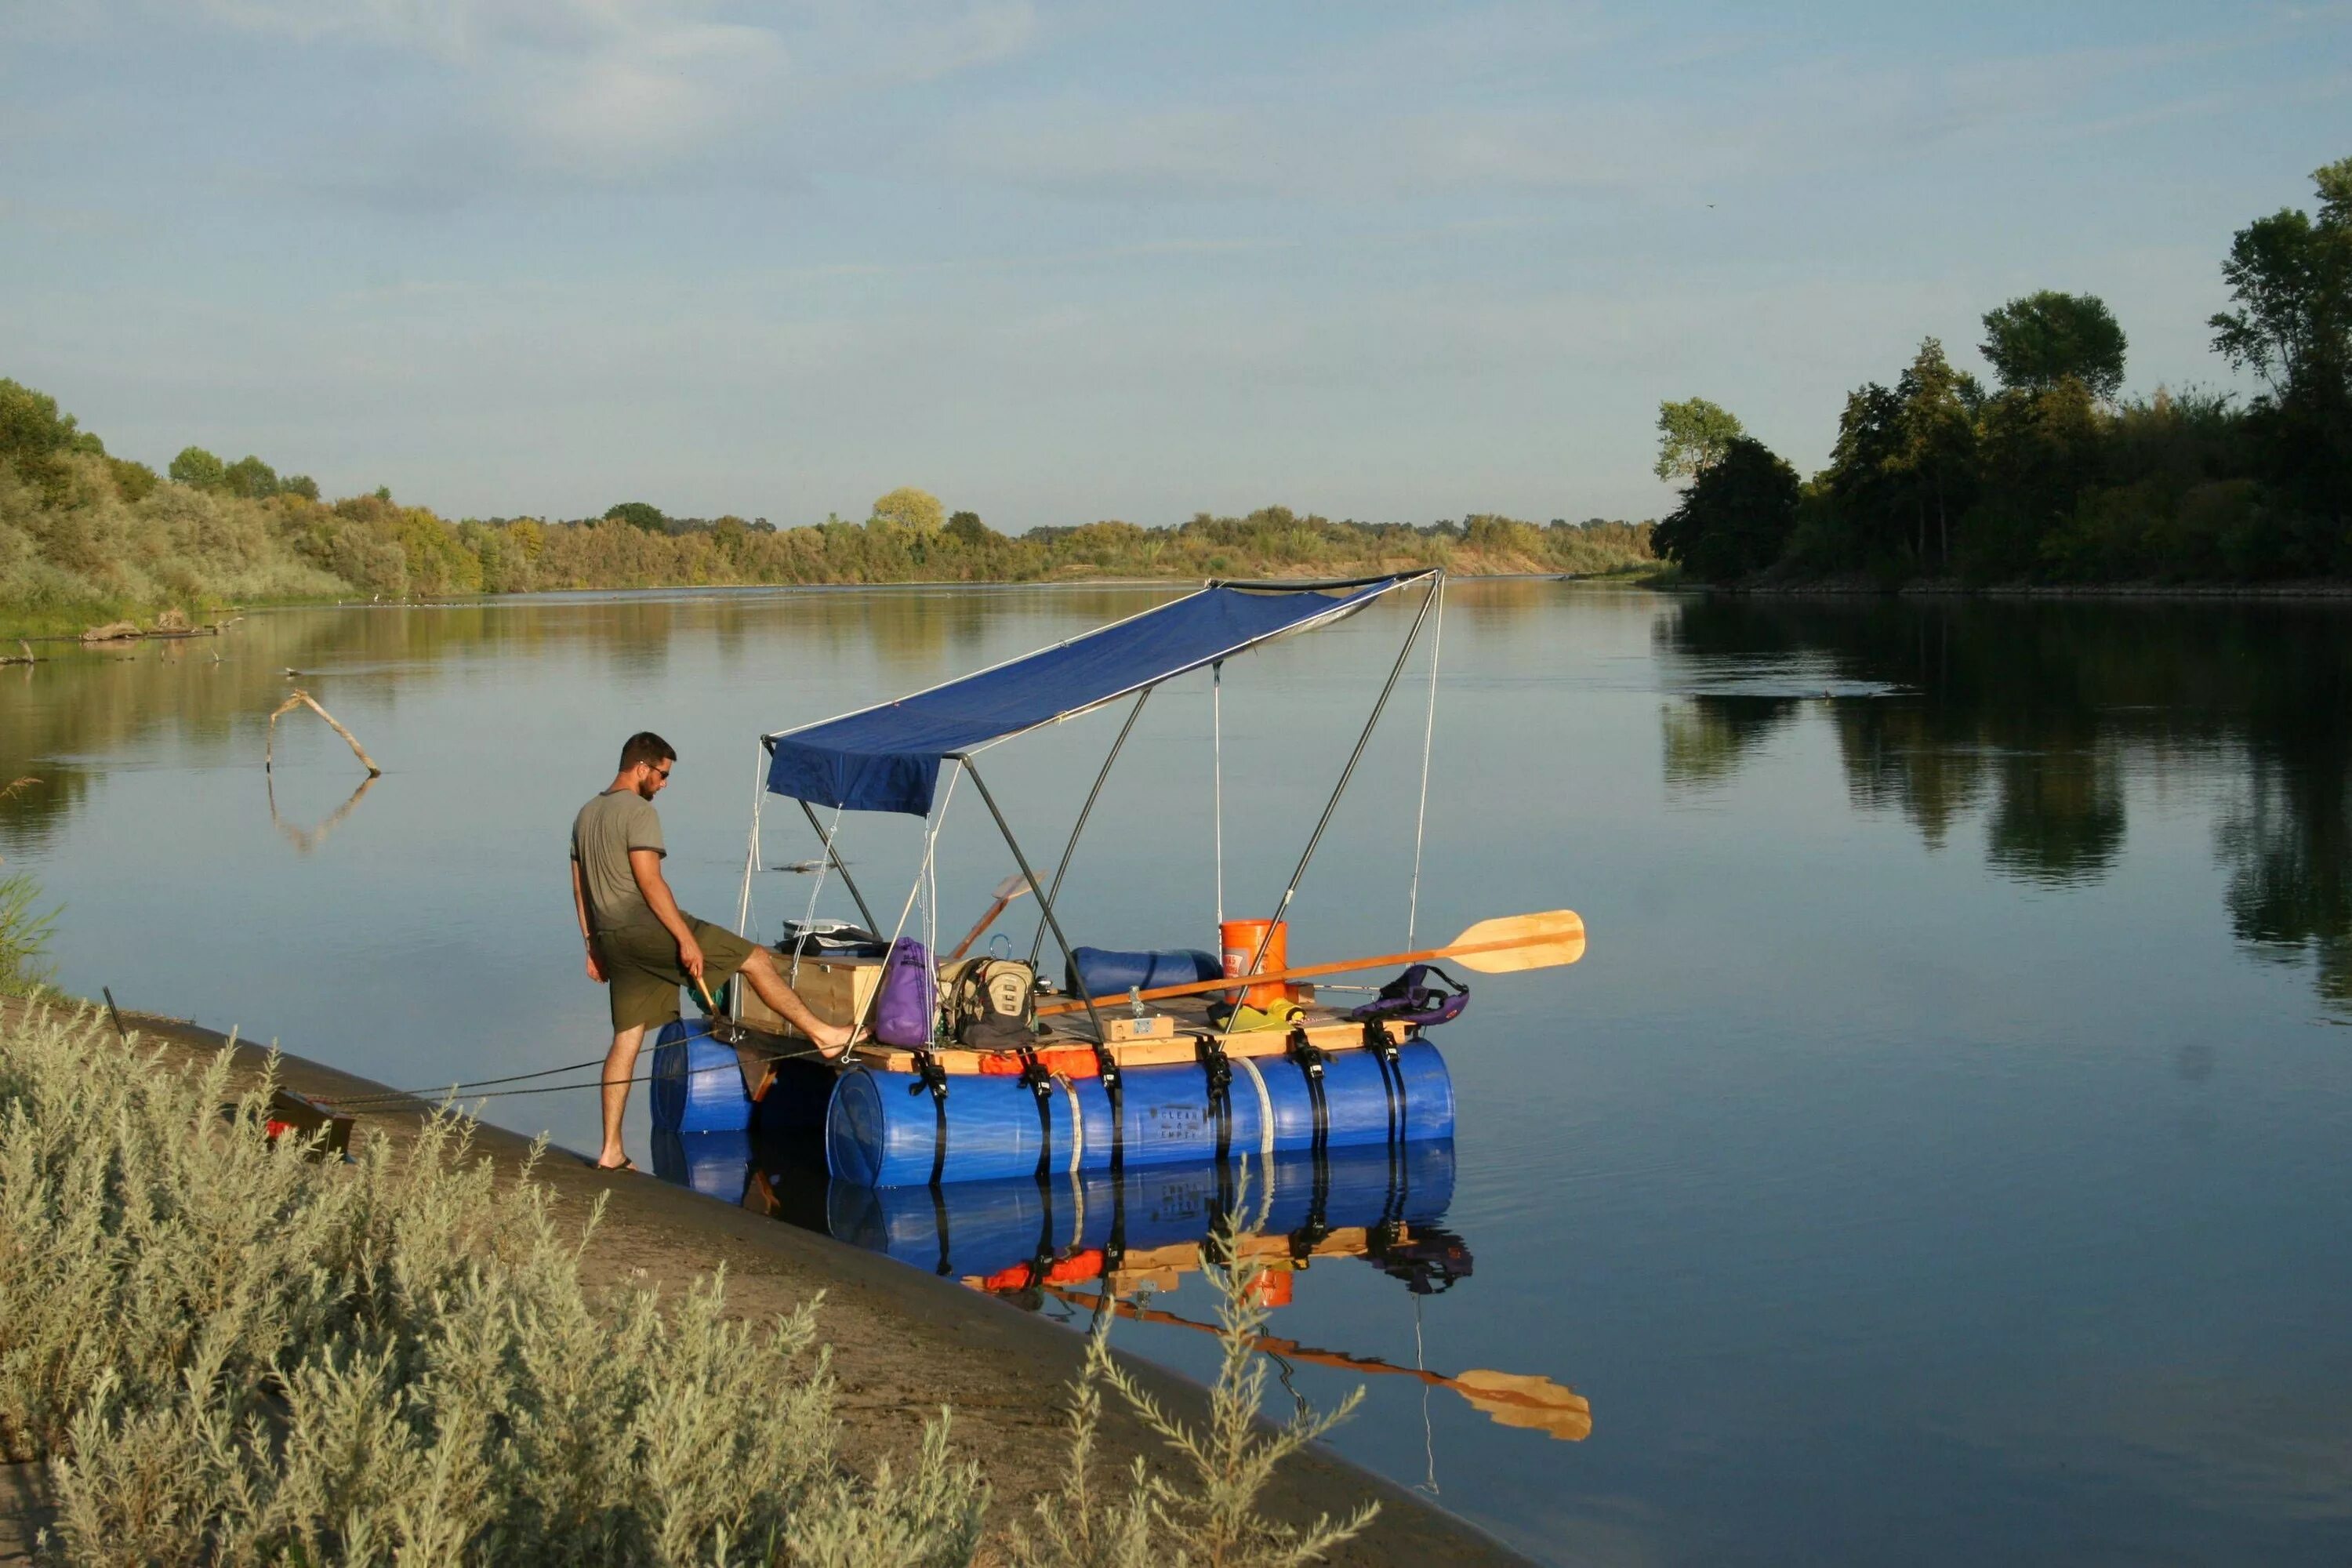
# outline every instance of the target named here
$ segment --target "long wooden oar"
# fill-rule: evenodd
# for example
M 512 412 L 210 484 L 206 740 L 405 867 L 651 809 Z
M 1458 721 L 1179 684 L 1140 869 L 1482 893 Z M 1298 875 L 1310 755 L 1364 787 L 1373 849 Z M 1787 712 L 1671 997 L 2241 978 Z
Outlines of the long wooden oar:
M 1557 1440 L 1580 1441 L 1589 1436 L 1593 1427 L 1589 1402 L 1574 1391 L 1541 1375 L 1475 1368 L 1452 1376 L 1426 1369 L 1402 1366 L 1386 1359 L 1314 1348 L 1286 1338 L 1262 1334 L 1252 1338 L 1252 1347 L 1263 1353 L 1374 1375 L 1400 1375 L 1454 1392 L 1498 1425 L 1543 1431 Z M 1110 1306 L 1118 1316 L 1217 1334 L 1221 1327 L 1115 1297 Z M 1043 1289 L 1075 1305 L 1092 1308 L 1099 1301 L 1096 1294 L 1048 1284 Z
M 971 947 L 1013 900 L 1032 890 L 1027 877 L 1016 871 L 1000 882 L 993 892 L 993 902 L 975 925 L 946 957 L 945 962 L 961 960 Z
M 1469 927 L 1444 947 L 1360 958 L 1240 976 L 1170 985 L 1095 998 L 1097 1007 L 1132 999 L 1149 1001 L 1440 959 L 1458 959 L 1465 968 L 1483 973 L 1504 973 L 1574 963 L 1584 954 L 1586 941 L 1583 922 L 1574 911 L 1563 910 L 1486 920 Z M 1039 1017 L 1080 1011 L 1087 1003 L 1074 999 L 1037 1007 Z

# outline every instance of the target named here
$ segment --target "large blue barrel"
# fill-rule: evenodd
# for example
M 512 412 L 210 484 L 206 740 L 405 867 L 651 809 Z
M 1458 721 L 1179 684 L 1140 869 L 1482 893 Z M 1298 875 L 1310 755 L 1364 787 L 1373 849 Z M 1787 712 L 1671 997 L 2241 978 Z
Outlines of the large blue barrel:
M 1072 951 L 1065 971 L 1070 993 L 1078 996 L 1097 997 L 1158 986 L 1193 984 L 1220 977 L 1223 972 L 1219 956 L 1199 950 L 1118 951 L 1081 946 Z
M 752 1151 L 750 1134 L 740 1131 L 676 1132 L 656 1128 L 651 1139 L 654 1173 L 660 1179 L 731 1204 L 741 1202 L 748 1179 Z
M 740 1068 L 734 1049 L 712 1037 L 708 1019 L 677 1019 L 658 1031 L 648 1088 L 653 1123 L 657 1131 L 684 1133 L 746 1131 L 751 1125 L 753 1106 L 743 1088 Z
M 1318 1089 L 1306 1066 L 1288 1058 L 1231 1058 L 1232 1081 L 1222 1107 L 1212 1102 L 1205 1068 L 1196 1063 L 1139 1068 L 1125 1072 L 1118 1141 L 1125 1164 L 1146 1165 L 1208 1162 L 1228 1152 L 1268 1154 L 1316 1146 L 1335 1149 L 1451 1137 L 1454 1110 L 1449 1075 L 1436 1047 L 1418 1039 L 1400 1048 L 1392 1068 L 1374 1051 L 1350 1048 L 1327 1057 Z M 843 1076 L 834 1092 L 826 1121 L 826 1163 L 833 1177 L 861 1186 L 890 1187 L 932 1181 L 966 1182 L 1108 1167 L 1114 1131 L 1109 1101 L 1099 1079 L 1054 1079 L 1044 1102 L 1016 1078 L 951 1078 L 942 1108 L 915 1075 L 861 1068 Z
M 1118 1179 L 1100 1170 L 1032 1178 L 875 1190 L 833 1183 L 827 1192 L 827 1229 L 838 1239 L 948 1276 L 986 1278 L 1046 1259 L 1066 1259 L 1087 1249 L 1108 1249 L 1116 1230 L 1122 1249 L 1130 1252 L 1204 1239 L 1244 1186 L 1235 1224 L 1244 1233 L 1295 1235 L 1398 1221 L 1422 1227 L 1442 1221 L 1453 1195 L 1454 1164 L 1451 1141 L 1434 1139 L 1390 1149 L 1360 1147 L 1331 1151 L 1320 1163 L 1307 1152 L 1278 1154 L 1270 1161 L 1243 1154 L 1229 1162 L 1129 1168 Z

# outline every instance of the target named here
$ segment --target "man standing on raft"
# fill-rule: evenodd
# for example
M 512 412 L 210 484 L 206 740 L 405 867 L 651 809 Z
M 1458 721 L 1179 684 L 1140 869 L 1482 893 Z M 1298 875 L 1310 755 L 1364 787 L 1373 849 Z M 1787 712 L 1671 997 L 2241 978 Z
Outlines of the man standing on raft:
M 740 970 L 761 999 L 830 1057 L 842 1053 L 852 1040 L 851 1028 L 822 1023 L 787 985 L 768 951 L 719 926 L 683 913 L 667 885 L 660 867 L 667 851 L 653 798 L 667 784 L 677 752 L 656 733 L 639 732 L 625 742 L 614 782 L 579 811 L 572 830 L 572 884 L 590 979 L 608 984 L 614 1036 L 602 1079 L 603 1144 L 595 1162 L 598 1170 L 634 1170 L 621 1138 L 623 1116 L 644 1033 L 679 1018 L 678 988 L 693 984 L 710 994 Z M 746 1061 L 747 1091 L 753 1068 Z

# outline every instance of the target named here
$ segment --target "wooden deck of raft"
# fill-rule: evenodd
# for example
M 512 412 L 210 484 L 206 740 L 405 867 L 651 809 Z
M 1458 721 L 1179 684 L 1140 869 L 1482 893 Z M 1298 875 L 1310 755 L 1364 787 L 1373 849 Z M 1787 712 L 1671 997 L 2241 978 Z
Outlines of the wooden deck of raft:
M 1227 1032 L 1214 1029 L 1208 1018 L 1212 997 L 1182 997 L 1150 1005 L 1148 1014 L 1171 1020 L 1173 1037 L 1116 1041 L 1106 1047 L 1113 1060 L 1124 1068 L 1190 1063 L 1198 1059 L 1199 1039 L 1211 1038 L 1228 1055 L 1255 1058 L 1281 1056 L 1289 1048 L 1292 1029 Z M 802 960 L 794 986 L 798 994 L 822 1020 L 842 1024 L 863 1015 L 880 973 L 880 960 Z M 1303 1028 L 1307 1043 L 1325 1052 L 1360 1047 L 1366 1043 L 1365 1025 L 1345 1019 L 1339 1011 L 1306 999 Z M 1091 1054 L 1094 1041 L 1089 1016 L 1081 1011 L 1045 1020 L 1050 1033 L 1038 1037 L 1041 1053 L 1079 1048 Z M 914 1052 L 871 1043 L 856 1047 L 851 1055 L 857 1063 L 880 1070 L 911 1073 L 918 1067 Z M 950 1076 L 981 1075 L 1005 1055 L 947 1047 L 934 1053 L 942 1069 Z M 739 1021 L 751 1027 L 797 1040 L 799 1035 L 740 984 Z M 1123 1001 L 1099 1008 L 1107 1026 L 1131 1014 Z M 1402 1044 L 1408 1035 L 1403 1026 L 1382 1025 L 1392 1043 Z

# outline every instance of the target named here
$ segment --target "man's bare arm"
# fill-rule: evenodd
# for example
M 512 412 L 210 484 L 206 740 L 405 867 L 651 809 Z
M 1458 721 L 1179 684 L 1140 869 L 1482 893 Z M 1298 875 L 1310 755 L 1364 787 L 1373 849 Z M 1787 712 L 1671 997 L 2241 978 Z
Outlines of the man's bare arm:
M 605 978 L 595 948 L 593 935 L 584 897 L 584 886 L 581 863 L 574 858 L 570 861 L 572 886 L 575 911 L 586 951 L 586 969 L 591 979 L 601 983 Z
M 681 969 L 698 979 L 703 971 L 703 956 L 690 927 L 687 924 L 662 875 L 660 853 L 652 849 L 634 848 L 628 852 L 631 869 L 639 889 L 653 914 L 677 943 Z

